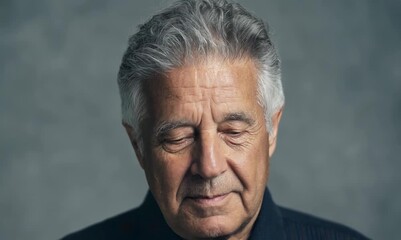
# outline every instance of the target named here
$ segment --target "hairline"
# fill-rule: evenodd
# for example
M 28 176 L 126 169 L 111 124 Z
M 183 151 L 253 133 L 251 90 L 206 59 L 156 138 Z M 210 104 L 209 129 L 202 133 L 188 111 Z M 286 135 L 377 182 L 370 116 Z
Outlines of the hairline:
M 123 122 L 131 125 L 140 142 L 142 135 L 142 126 L 145 116 L 149 110 L 145 104 L 147 94 L 144 90 L 144 83 L 153 75 L 164 75 L 169 71 L 187 64 L 186 60 L 191 62 L 199 60 L 199 56 L 206 58 L 214 54 L 229 60 L 237 60 L 248 56 L 255 64 L 257 71 L 257 100 L 264 112 L 266 129 L 270 134 L 272 130 L 272 117 L 284 104 L 284 97 L 281 80 L 280 59 L 269 34 L 268 25 L 238 4 L 231 1 L 221 0 L 207 0 L 199 1 L 189 0 L 185 1 L 181 0 L 155 15 L 148 21 L 140 27 L 139 31 L 130 38 L 129 46 L 124 55 L 118 78 L 122 103 Z M 216 25 L 199 12 L 200 5 L 212 8 L 220 13 L 223 8 L 238 17 L 235 22 L 239 28 L 234 28 L 244 34 L 240 36 L 237 31 L 232 35 L 232 39 L 226 35 L 232 33 L 229 28 L 220 28 L 222 35 L 218 32 L 213 32 Z M 195 17 L 194 21 L 190 20 L 188 23 L 190 28 L 181 27 L 176 28 L 172 25 L 168 28 L 164 28 L 168 22 L 159 21 L 165 19 L 171 23 L 180 18 L 188 21 L 187 17 Z M 165 42 L 152 42 L 155 36 L 168 37 L 166 41 L 177 43 L 178 49 L 171 45 L 159 45 Z M 217 24 L 233 21 L 229 16 L 228 19 L 219 18 Z M 158 34 L 154 30 L 163 25 L 163 31 L 168 31 Z M 162 14 L 172 14 L 177 18 L 169 18 Z M 151 42 L 147 45 L 147 39 L 152 36 Z M 190 45 L 193 37 L 196 45 Z M 177 58 L 180 54 L 184 54 L 185 58 Z M 139 68 L 132 64 L 139 63 Z M 185 29 L 194 31 L 187 33 Z M 172 28 L 173 35 L 169 35 Z M 253 39 L 254 37 L 262 39 L 259 40 Z M 162 55 L 166 53 L 174 55 Z M 251 49 L 246 46 L 253 46 Z M 147 51 L 142 52 L 143 48 Z M 146 61 L 139 62 L 143 59 Z M 246 45 L 248 43 L 253 45 Z

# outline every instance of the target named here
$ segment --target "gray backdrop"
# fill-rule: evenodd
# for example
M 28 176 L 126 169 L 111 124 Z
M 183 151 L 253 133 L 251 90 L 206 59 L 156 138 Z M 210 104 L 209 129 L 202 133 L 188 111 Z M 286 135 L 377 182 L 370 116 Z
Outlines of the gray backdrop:
M 56 239 L 68 233 L 136 206 L 142 201 L 147 188 L 144 177 L 121 125 L 116 73 L 129 36 L 137 26 L 157 10 L 167 5 L 168 1 L 107 1 L 1 0 L 0 8 L 0 239 Z M 401 239 L 400 225 L 401 217 L 400 169 L 401 135 L 401 1 L 339 1 L 255 0 L 241 2 L 252 11 L 269 22 L 282 59 L 284 86 L 287 100 L 280 131 L 278 149 L 272 161 L 269 185 L 276 201 L 281 204 L 349 225 L 375 239 Z

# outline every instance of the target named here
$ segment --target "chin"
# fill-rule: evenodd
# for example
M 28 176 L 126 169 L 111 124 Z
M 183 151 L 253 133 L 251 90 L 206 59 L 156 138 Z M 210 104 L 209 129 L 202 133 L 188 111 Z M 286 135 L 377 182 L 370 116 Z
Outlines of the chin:
M 192 226 L 191 232 L 187 232 L 187 237 L 190 239 L 219 238 L 223 237 L 225 238 L 237 232 L 241 226 L 235 226 L 233 222 L 234 221 L 230 221 L 223 217 L 208 217 L 210 218 L 200 220 L 202 221 L 197 222 L 195 226 Z

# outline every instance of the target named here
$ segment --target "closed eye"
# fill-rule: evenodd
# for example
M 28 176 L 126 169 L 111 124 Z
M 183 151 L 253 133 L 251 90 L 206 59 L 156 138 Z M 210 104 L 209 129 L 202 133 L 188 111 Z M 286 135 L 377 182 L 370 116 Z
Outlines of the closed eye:
M 247 142 L 247 137 L 246 137 L 248 132 L 244 130 L 229 130 L 221 132 L 221 135 L 225 142 L 230 145 L 233 146 L 240 146 Z
M 224 134 L 229 135 L 231 137 L 241 137 L 239 136 L 243 135 L 244 132 L 242 131 L 225 131 Z
M 194 142 L 194 140 L 193 136 L 190 136 L 181 138 L 173 139 L 166 139 L 162 141 L 162 148 L 168 152 L 174 153 L 180 151 L 184 149 L 190 145 Z
M 168 144 L 180 144 L 184 142 L 186 142 L 184 141 L 188 138 L 180 138 L 178 139 L 166 139 L 164 142 Z

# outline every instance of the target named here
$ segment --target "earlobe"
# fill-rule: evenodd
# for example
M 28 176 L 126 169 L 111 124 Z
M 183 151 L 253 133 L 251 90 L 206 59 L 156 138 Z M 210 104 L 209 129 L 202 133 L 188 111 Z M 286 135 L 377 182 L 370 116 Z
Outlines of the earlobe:
M 133 130 L 132 126 L 124 122 L 122 122 L 123 125 L 129 138 L 136 155 L 138 161 L 141 167 L 144 168 L 143 163 L 143 157 L 142 152 L 138 144 L 138 141 Z
M 283 108 L 281 108 L 273 115 L 272 120 L 272 131 L 273 132 L 269 133 L 269 158 L 270 156 L 270 159 L 274 152 L 276 147 L 277 137 L 279 125 L 281 119 L 282 113 Z

